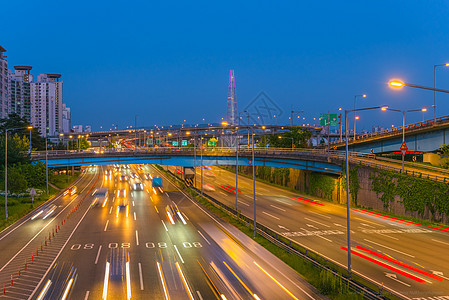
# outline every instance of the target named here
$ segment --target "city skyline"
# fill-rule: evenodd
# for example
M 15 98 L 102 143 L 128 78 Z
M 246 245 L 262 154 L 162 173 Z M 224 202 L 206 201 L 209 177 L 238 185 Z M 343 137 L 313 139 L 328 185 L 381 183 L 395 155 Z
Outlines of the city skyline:
M 394 91 L 386 85 L 390 78 L 400 78 L 412 83 L 433 86 L 433 65 L 449 62 L 444 46 L 448 41 L 441 26 L 448 7 L 443 1 L 424 4 L 419 1 L 408 1 L 406 5 L 383 2 L 374 4 L 349 2 L 342 5 L 329 2 L 324 10 L 317 4 L 297 4 L 273 6 L 266 3 L 247 3 L 231 13 L 228 8 L 218 8 L 212 4 L 202 5 L 213 12 L 213 17 L 193 12 L 202 4 L 187 6 L 180 5 L 171 11 L 165 4 L 141 4 L 143 11 L 152 8 L 151 18 L 147 19 L 133 7 L 124 7 L 122 17 L 129 21 L 119 25 L 109 22 L 106 14 L 95 15 L 96 21 L 90 19 L 102 4 L 94 3 L 84 12 L 78 7 L 70 11 L 66 3 L 42 13 L 54 16 L 58 25 L 52 29 L 59 35 L 57 43 L 51 43 L 50 37 L 19 39 L 36 19 L 31 10 L 43 10 L 29 1 L 22 10 L 31 16 L 16 26 L 14 31 L 4 31 L 1 43 L 7 50 L 9 65 L 32 65 L 36 73 L 52 72 L 64 74 L 64 100 L 71 108 L 73 124 L 92 125 L 93 129 L 107 128 L 117 123 L 121 128 L 134 125 L 134 116 L 138 115 L 138 126 L 178 124 L 184 120 L 188 123 L 217 122 L 226 117 L 226 105 L 229 69 L 235 70 L 236 91 L 239 109 L 244 108 L 262 92 L 266 93 L 282 111 L 279 123 L 289 124 L 290 109 L 304 112 L 305 124 L 311 124 L 320 114 L 339 107 L 352 109 L 354 95 L 363 93 L 368 96 L 359 102 L 359 106 L 386 105 L 399 109 L 414 109 L 433 105 L 433 93 L 427 91 L 409 90 Z M 372 126 L 397 127 L 402 123 L 399 117 L 387 112 L 362 113 L 357 128 L 369 130 Z M 448 95 L 437 95 L 437 116 L 449 115 Z M 437 86 L 445 88 L 449 80 L 449 70 L 440 67 L 437 72 Z M 407 114 L 407 123 L 422 121 L 422 114 Z M 17 7 L 17 3 L 6 3 L 4 8 L 11 11 Z M 106 24 L 92 31 L 88 25 L 95 26 L 96 22 Z M 120 13 L 117 6 L 108 10 L 111 15 Z M 229 16 L 233 29 L 228 33 L 226 24 Z M 429 109 L 424 119 L 433 119 L 433 112 Z M 262 21 L 256 16 L 270 16 L 269 22 Z M 13 22 L 12 16 L 7 15 L 4 22 Z M 82 20 L 75 18 L 77 14 L 87 16 Z M 196 16 L 195 21 L 185 17 L 190 14 Z M 30 42 L 36 47 L 25 47 Z M 113 40 L 115 31 L 118 38 Z

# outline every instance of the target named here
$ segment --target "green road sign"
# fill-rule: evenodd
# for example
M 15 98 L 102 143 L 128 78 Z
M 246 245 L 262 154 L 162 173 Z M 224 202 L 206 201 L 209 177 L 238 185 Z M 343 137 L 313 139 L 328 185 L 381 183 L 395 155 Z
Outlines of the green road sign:
M 338 117 L 337 114 L 320 114 L 320 126 L 337 126 L 338 124 L 337 119 L 338 121 Z
M 216 146 L 217 144 L 216 140 L 208 140 L 208 146 Z
M 173 146 L 177 147 L 178 146 L 178 142 L 177 141 L 173 141 L 172 143 L 172 147 Z
M 187 140 L 182 140 L 182 146 L 187 146 Z

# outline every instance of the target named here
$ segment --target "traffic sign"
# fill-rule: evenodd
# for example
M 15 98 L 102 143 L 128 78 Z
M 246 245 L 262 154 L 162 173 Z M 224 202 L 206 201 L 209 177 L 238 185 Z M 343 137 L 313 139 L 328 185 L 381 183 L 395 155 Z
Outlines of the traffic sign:
M 248 165 L 252 165 L 252 160 L 248 160 Z
M 405 142 L 406 141 L 404 141 L 401 146 L 400 149 L 402 153 L 402 154 L 404 157 L 406 153 L 408 149 L 408 148 Z

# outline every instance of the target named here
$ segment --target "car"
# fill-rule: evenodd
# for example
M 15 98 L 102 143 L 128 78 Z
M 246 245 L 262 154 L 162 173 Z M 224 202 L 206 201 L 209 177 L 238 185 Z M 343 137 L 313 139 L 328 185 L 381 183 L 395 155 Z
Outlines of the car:
M 128 177 L 127 176 L 122 174 L 120 177 L 120 181 L 122 181 L 123 182 L 128 180 Z
M 58 206 L 54 204 L 50 204 L 50 205 L 42 207 L 38 212 L 31 217 L 31 220 L 33 220 L 37 218 L 41 218 L 45 220 L 47 218 L 51 216 L 55 211 L 57 207 Z
M 76 193 L 77 189 L 77 187 L 75 186 L 71 186 L 73 187 L 70 187 L 64 191 L 63 195 L 74 195 Z
M 133 189 L 136 191 L 142 191 L 143 189 L 143 184 L 140 182 L 135 182 L 133 185 Z
M 180 221 L 185 225 L 186 225 L 186 222 L 184 218 L 178 208 L 176 204 L 172 204 L 174 205 L 167 205 L 165 209 L 167 214 L 167 216 L 171 224 L 175 225 L 175 220 L 179 220 Z
M 108 200 L 108 188 L 104 187 L 100 187 L 102 188 L 98 188 L 93 194 L 94 200 L 93 198 L 92 205 L 93 206 L 100 206 L 104 207 L 106 204 Z

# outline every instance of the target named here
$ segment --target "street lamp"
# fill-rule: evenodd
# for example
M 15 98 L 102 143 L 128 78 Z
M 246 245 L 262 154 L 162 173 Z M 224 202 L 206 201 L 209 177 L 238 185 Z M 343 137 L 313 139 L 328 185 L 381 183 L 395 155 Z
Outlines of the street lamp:
M 356 101 L 358 97 L 366 98 L 366 94 L 362 94 L 360 95 L 355 95 L 354 98 L 354 111 L 356 111 Z M 354 116 L 354 141 L 356 137 L 356 119 L 357 121 L 356 117 L 358 116 Z
M 440 66 L 444 66 L 449 67 L 449 63 L 444 63 L 446 64 L 440 64 L 434 65 L 434 89 L 436 89 L 436 68 Z M 434 90 L 434 125 L 436 122 L 436 90 Z
M 30 133 L 29 137 L 30 145 L 29 153 L 31 156 L 32 149 L 31 134 L 33 127 L 31 126 L 29 126 L 26 128 L 30 130 L 29 134 Z
M 388 83 L 391 87 L 400 88 L 404 86 L 412 87 L 422 89 L 429 90 L 437 92 L 449 93 L 449 90 L 440 89 L 417 85 L 408 83 L 404 83 L 403 81 L 397 80 L 392 80 Z
M 348 277 L 351 278 L 351 249 L 350 228 L 350 212 L 349 189 L 349 175 L 348 142 L 348 119 L 347 117 L 350 112 L 354 112 L 357 110 L 345 110 L 345 147 L 346 169 L 346 198 L 347 228 L 347 233 L 348 267 Z M 358 109 L 357 111 L 363 111 L 367 110 L 380 109 L 385 110 L 389 107 L 385 106 L 379 106 L 373 107 Z
M 424 112 L 428 110 L 425 107 L 421 109 L 403 110 L 392 109 L 387 107 L 382 107 L 383 112 L 384 111 L 388 110 L 402 113 L 403 118 L 402 127 L 402 144 L 406 143 L 405 142 L 405 114 L 409 112 L 415 112 L 420 111 Z M 404 163 L 405 153 L 403 153 L 402 156 L 402 171 L 404 174 Z

